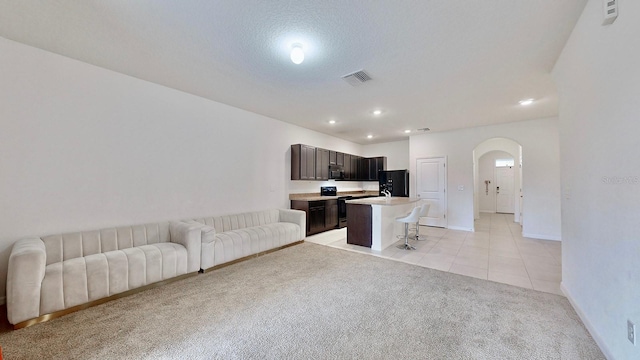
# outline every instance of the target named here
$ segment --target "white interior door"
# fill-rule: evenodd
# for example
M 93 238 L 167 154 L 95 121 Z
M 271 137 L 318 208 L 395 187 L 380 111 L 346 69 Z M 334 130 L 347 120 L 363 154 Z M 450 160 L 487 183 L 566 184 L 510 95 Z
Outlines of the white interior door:
M 416 188 L 416 192 L 418 197 L 430 204 L 430 209 L 428 215 L 420 219 L 420 224 L 430 226 L 443 227 L 447 227 L 446 210 L 446 160 L 443 156 L 438 158 L 417 159 Z
M 507 167 L 496 167 L 496 208 L 496 213 L 514 213 L 514 171 L 513 167 L 509 166 Z

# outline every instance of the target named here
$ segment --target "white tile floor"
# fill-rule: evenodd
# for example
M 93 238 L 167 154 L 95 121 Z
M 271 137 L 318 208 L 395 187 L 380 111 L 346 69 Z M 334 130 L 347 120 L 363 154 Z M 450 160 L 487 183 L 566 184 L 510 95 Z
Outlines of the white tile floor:
M 560 289 L 561 275 L 561 243 L 557 241 L 550 241 L 526 238 L 521 236 L 521 226 L 513 221 L 513 215 L 503 214 L 490 214 L 482 213 L 480 219 L 475 221 L 475 232 L 469 232 L 421 226 L 419 234 L 427 236 L 425 241 L 409 240 L 418 250 L 408 251 L 396 248 L 395 244 L 379 252 L 367 248 L 346 243 L 346 228 L 326 232 L 308 237 L 305 241 L 382 257 L 439 270 L 556 294 L 563 295 Z

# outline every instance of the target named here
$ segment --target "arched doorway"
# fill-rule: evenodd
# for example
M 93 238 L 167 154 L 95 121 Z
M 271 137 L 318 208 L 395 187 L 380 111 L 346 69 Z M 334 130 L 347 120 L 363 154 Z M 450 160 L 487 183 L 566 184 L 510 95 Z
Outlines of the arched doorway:
M 473 159 L 474 193 L 474 219 L 480 219 L 480 210 L 492 212 L 492 209 L 486 204 L 497 204 L 500 200 L 504 201 L 504 192 L 500 195 L 496 185 L 496 175 L 489 175 L 487 168 L 491 163 L 494 169 L 498 169 L 500 165 L 496 166 L 495 160 L 502 160 L 513 159 L 513 190 L 510 196 L 512 196 L 513 212 L 514 216 L 513 221 L 522 224 L 523 219 L 522 208 L 522 146 L 518 143 L 510 139 L 504 138 L 492 138 L 484 141 L 476 146 L 472 153 Z M 490 174 L 499 174 L 499 170 Z M 481 172 L 485 178 L 480 178 Z M 499 210 L 499 205 L 493 211 Z M 481 201 L 484 208 L 481 209 Z M 500 178 L 503 182 L 505 178 Z

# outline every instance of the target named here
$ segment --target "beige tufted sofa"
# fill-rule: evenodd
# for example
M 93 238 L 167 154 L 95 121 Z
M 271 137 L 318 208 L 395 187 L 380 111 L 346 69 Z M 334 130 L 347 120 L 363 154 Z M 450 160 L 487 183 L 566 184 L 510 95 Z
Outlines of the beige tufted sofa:
M 26 326 L 81 309 L 85 305 L 126 294 L 149 285 L 195 273 L 200 269 L 201 247 L 201 229 L 197 225 L 180 222 L 159 222 L 161 223 L 122 227 L 20 240 L 15 243 L 9 259 L 7 282 L 7 313 L 9 322 L 17 328 Z
M 255 256 L 300 243 L 304 240 L 306 227 L 306 215 L 304 211 L 284 209 L 270 210 L 215 217 L 200 218 L 194 219 L 192 223 L 204 224 L 202 231 L 201 267 L 204 271 L 213 269 Z

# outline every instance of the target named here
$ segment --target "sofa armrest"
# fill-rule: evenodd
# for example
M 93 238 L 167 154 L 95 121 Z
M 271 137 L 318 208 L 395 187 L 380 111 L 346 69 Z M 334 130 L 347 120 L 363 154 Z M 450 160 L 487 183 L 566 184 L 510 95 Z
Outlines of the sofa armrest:
M 198 222 L 194 220 L 186 220 L 184 221 L 190 224 L 193 224 L 199 227 L 201 231 L 201 255 L 200 266 L 203 271 L 215 265 L 215 253 L 216 231 L 214 227 Z
M 9 258 L 6 288 L 7 292 L 7 311 L 8 321 L 12 324 L 16 324 L 23 321 L 39 317 L 40 309 L 41 285 L 45 275 L 46 261 L 46 249 L 43 241 L 38 238 L 32 238 L 19 240 L 14 244 Z
M 200 268 L 201 244 L 201 230 L 199 226 L 183 222 L 172 221 L 169 228 L 170 232 L 170 241 L 184 246 L 187 250 L 187 254 L 188 272 L 197 272 Z
M 287 222 L 296 224 L 300 226 L 300 231 L 299 240 L 303 240 L 306 235 L 306 213 L 300 210 L 286 209 L 279 209 L 279 218 L 280 222 Z

